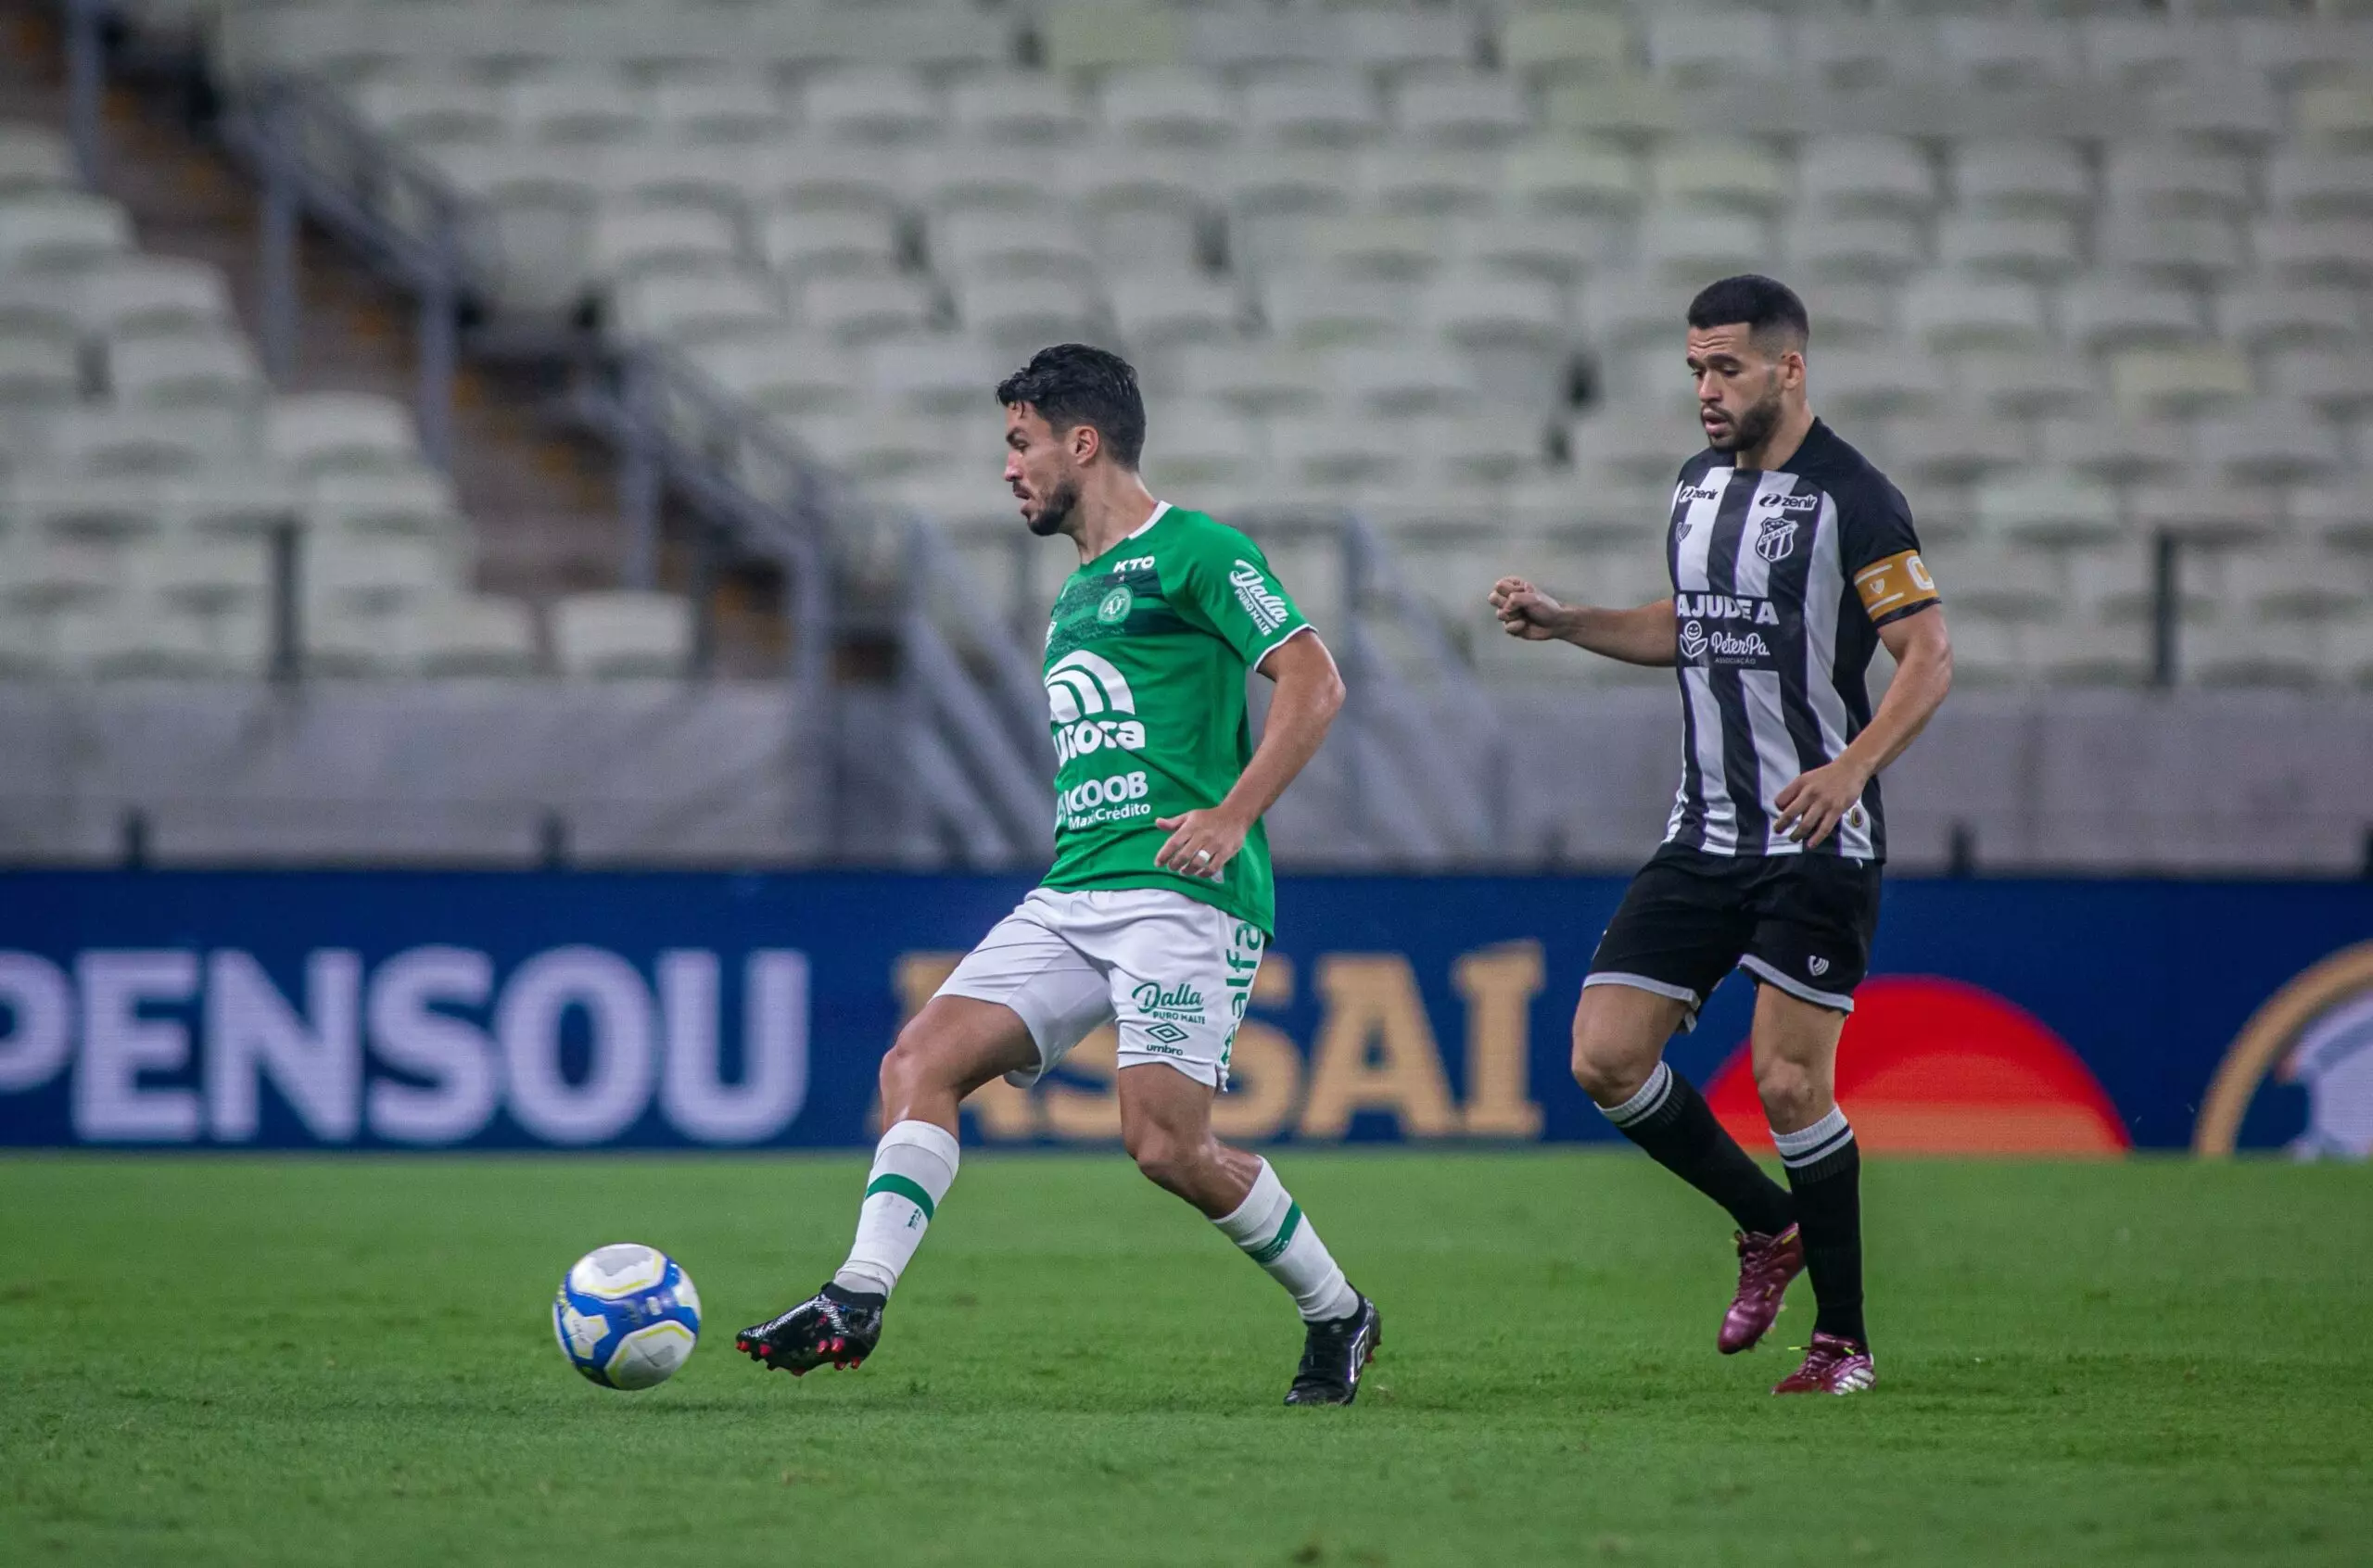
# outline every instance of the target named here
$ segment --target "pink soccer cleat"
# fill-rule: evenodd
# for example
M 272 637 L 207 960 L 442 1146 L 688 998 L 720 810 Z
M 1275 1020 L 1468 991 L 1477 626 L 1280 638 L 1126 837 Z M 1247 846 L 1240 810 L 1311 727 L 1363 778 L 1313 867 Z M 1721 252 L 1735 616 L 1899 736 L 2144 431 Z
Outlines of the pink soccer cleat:
M 1730 1355 L 1753 1347 L 1770 1329 L 1782 1309 L 1784 1294 L 1790 1283 L 1806 1266 L 1798 1226 L 1792 1225 L 1777 1235 L 1745 1233 L 1735 1234 L 1741 1269 L 1736 1292 L 1720 1327 L 1717 1344 L 1721 1354 Z
M 1816 1333 L 1802 1365 L 1772 1389 L 1775 1395 L 1823 1393 L 1843 1396 L 1870 1389 L 1876 1384 L 1874 1362 L 1867 1347 L 1836 1336 Z

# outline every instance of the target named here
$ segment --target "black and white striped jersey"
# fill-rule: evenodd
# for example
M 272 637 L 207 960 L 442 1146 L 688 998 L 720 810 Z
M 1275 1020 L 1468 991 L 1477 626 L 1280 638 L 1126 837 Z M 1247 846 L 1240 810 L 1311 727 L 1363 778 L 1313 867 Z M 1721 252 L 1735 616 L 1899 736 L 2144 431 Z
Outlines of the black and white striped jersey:
M 1909 508 L 1900 492 L 1858 452 L 1818 420 L 1784 468 L 1737 470 L 1728 454 L 1707 449 L 1682 466 L 1674 496 L 1668 547 L 1685 724 L 1683 768 L 1666 841 L 1719 854 L 1755 856 L 1801 853 L 1801 847 L 1775 828 L 1777 795 L 1794 778 L 1835 759 L 1872 717 L 1865 676 L 1882 626 L 1937 603 L 1936 588 L 1923 563 Z M 1879 782 L 1875 778 L 1820 850 L 1858 859 L 1883 861 L 1885 848 Z

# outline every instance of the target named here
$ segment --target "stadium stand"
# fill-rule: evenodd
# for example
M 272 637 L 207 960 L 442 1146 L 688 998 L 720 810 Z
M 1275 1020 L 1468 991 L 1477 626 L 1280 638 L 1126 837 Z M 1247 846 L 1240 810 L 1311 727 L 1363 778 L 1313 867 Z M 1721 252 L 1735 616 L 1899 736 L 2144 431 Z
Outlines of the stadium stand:
M 1377 526 L 1484 673 L 1512 681 L 1548 668 L 1495 644 L 1475 585 L 1507 565 L 1590 595 L 1635 585 L 1613 562 L 1656 545 L 1661 486 L 1694 439 L 1674 322 L 1691 288 L 1719 272 L 1759 267 L 1797 280 L 1816 316 L 1815 398 L 1909 490 L 1983 679 L 2131 681 L 2151 674 L 2150 617 L 2095 620 L 2084 587 L 2103 561 L 2148 573 L 2161 532 L 2183 542 L 2188 678 L 2354 681 L 2372 559 L 2361 547 L 2368 404 L 2343 364 L 2366 331 L 2373 236 L 2373 23 L 2341 7 L 1929 5 L 1799 6 L 1709 14 L 1664 6 L 649 5 L 622 0 L 547 27 L 550 7 L 423 4 L 220 6 L 215 60 L 233 85 L 291 70 L 338 82 L 359 114 L 485 205 L 510 308 L 592 310 L 618 342 L 658 346 L 886 499 L 934 513 L 985 571 L 996 550 L 970 525 L 996 508 L 955 501 L 982 459 L 945 425 L 1001 363 L 1054 335 L 1109 340 L 1139 359 L 1152 397 L 1154 475 L 1217 506 L 1353 507 Z M 42 227 L 0 227 L 0 249 L 115 246 L 105 214 L 80 204 Z M 1694 88 L 1740 79 L 1759 83 L 1738 124 L 1710 133 Z M 132 14 L 163 26 L 194 12 L 146 0 Z

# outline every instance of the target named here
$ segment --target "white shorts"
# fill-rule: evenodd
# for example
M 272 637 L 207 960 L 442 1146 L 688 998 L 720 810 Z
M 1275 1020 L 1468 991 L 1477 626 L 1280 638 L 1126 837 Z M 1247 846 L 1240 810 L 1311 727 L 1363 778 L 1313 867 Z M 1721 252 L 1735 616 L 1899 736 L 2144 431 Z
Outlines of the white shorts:
M 1120 1068 L 1158 1061 L 1214 1088 L 1225 1087 L 1230 1049 L 1245 1009 L 1267 940 L 1258 928 L 1203 902 L 1161 889 L 1059 891 L 1035 889 L 960 962 L 937 993 L 1004 1005 L 1022 1018 L 1040 1054 L 1037 1067 L 1006 1075 L 1015 1085 L 1028 1088 L 1097 1027 L 1117 1021 Z

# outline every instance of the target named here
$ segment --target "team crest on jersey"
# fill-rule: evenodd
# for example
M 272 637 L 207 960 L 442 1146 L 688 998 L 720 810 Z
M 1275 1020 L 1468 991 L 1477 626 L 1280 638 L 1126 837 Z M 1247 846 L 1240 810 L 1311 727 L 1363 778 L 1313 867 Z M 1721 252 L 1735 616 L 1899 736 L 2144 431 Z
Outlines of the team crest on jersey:
M 1097 612 L 1097 619 L 1104 625 L 1116 625 L 1125 620 L 1133 604 L 1133 594 L 1126 585 L 1123 584 L 1112 588 L 1099 602 Z
M 1799 525 L 1796 520 L 1768 517 L 1761 522 L 1755 545 L 1758 553 L 1768 562 L 1777 563 L 1789 557 L 1794 551 Z

